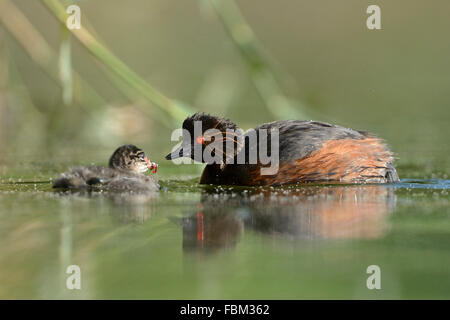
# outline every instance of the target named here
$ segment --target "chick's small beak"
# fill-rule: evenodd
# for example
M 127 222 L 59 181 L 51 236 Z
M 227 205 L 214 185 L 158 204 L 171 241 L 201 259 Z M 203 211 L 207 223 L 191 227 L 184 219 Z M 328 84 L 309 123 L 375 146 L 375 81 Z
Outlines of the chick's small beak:
M 146 156 L 144 159 L 145 163 L 146 162 L 147 166 L 150 170 L 154 170 L 152 172 L 154 175 L 157 171 L 157 167 L 159 166 L 155 163 L 150 161 L 149 160 Z

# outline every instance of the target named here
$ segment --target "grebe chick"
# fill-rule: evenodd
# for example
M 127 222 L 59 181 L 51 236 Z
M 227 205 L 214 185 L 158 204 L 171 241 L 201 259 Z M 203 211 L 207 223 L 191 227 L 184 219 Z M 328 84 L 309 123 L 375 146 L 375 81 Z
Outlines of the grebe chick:
M 76 189 L 81 189 L 86 188 L 93 189 L 119 191 L 142 192 L 151 192 L 159 190 L 159 186 L 155 178 L 142 174 L 150 169 L 155 174 L 157 170 L 157 164 L 150 161 L 146 156 L 143 150 L 133 145 L 123 145 L 115 150 L 109 161 L 109 167 L 95 166 L 91 166 L 74 168 L 60 175 L 53 184 L 53 188 Z

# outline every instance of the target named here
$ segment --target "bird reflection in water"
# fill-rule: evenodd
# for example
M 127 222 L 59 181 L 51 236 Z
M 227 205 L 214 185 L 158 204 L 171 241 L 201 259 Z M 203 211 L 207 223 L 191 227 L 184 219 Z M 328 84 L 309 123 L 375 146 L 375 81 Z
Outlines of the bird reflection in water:
M 359 185 L 357 186 L 305 186 L 296 188 L 280 189 L 249 189 L 238 191 L 234 189 L 227 191 L 213 189 L 204 191 L 196 212 L 185 216 L 182 221 L 183 231 L 183 250 L 188 251 L 196 251 L 213 252 L 223 249 L 233 248 L 238 242 L 242 233 L 246 229 L 269 236 L 274 236 L 297 240 L 326 239 L 372 239 L 382 237 L 388 230 L 388 215 L 395 209 L 396 199 L 393 188 L 387 185 Z
M 90 198 L 99 200 L 95 204 L 101 203 L 106 205 L 101 207 L 111 216 L 113 222 L 119 224 L 132 224 L 136 223 L 141 224 L 150 218 L 155 210 L 158 194 L 153 192 L 135 192 L 118 192 L 110 190 L 100 192 L 87 189 L 71 189 L 67 190 L 54 192 L 62 197 L 81 198 Z

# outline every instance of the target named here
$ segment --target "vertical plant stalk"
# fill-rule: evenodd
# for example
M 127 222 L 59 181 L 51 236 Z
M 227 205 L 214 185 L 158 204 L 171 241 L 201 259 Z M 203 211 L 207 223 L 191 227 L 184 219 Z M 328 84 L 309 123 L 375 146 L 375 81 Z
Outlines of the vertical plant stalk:
M 65 26 L 61 26 L 61 38 L 59 60 L 59 74 L 61 82 L 62 88 L 62 99 L 65 105 L 67 106 L 72 104 L 73 90 L 72 64 L 71 53 L 71 46 L 70 39 L 71 35 L 69 30 Z
M 189 108 L 170 99 L 154 88 L 150 85 L 136 73 L 132 70 L 91 35 L 91 33 L 82 26 L 81 29 L 77 29 L 71 30 L 72 33 L 88 51 L 113 72 L 123 81 L 133 88 L 147 100 L 167 113 L 174 120 L 181 121 L 193 111 Z M 62 24 L 66 24 L 66 14 L 64 6 L 57 0 L 42 0 L 43 3 L 49 10 Z
M 0 29 L 0 105 L 1 103 L 2 95 L 6 94 L 7 88 L 8 68 L 6 52 L 6 39 L 5 34 L 3 29 Z M 1 109 L 1 104 L 0 107 Z
M 54 62 L 58 60 L 58 57 L 45 39 L 13 3 L 8 0 L 0 0 L 0 21 L 5 28 L 13 37 L 24 50 L 34 63 L 36 63 L 57 85 L 61 86 L 60 78 Z M 81 89 L 85 94 L 81 97 L 75 97 L 83 108 L 87 111 L 92 111 L 93 106 L 106 106 L 105 100 L 94 90 L 86 82 L 76 71 L 73 71 L 73 78 L 80 85 Z
M 3 150 L 5 154 L 8 154 L 8 142 L 7 144 L 8 139 L 7 134 L 9 133 L 8 128 L 7 103 L 7 80 L 9 71 L 6 53 L 6 42 L 4 30 L 0 28 L 0 145 Z M 0 162 L 2 159 L 6 155 L 0 155 Z
M 239 50 L 249 70 L 252 80 L 257 91 L 270 113 L 277 118 L 281 119 L 292 118 L 302 118 L 306 119 L 310 113 L 302 103 L 288 98 L 283 92 L 269 61 L 264 55 L 254 33 L 237 6 L 233 0 L 209 0 L 221 21 L 226 31 L 235 45 Z
M 24 50 L 31 60 L 39 66 L 55 84 L 62 88 L 61 77 L 54 62 L 58 60 L 58 56 L 49 45 L 45 39 L 13 3 L 8 0 L 0 0 L 0 21 L 5 28 L 13 37 Z M 88 113 L 92 113 L 99 109 L 103 109 L 107 107 L 108 102 L 99 94 L 72 68 L 73 80 L 73 84 L 77 84 L 80 88 L 80 94 L 73 95 L 73 99 Z M 142 97 L 137 95 L 135 91 L 130 88 L 111 71 L 108 68 L 106 74 L 121 92 L 133 102 L 139 101 Z M 168 117 L 166 113 L 160 112 L 161 116 L 158 121 L 169 128 L 173 128 L 172 119 Z M 139 104 L 140 108 L 147 114 L 154 115 L 154 110 L 150 110 Z

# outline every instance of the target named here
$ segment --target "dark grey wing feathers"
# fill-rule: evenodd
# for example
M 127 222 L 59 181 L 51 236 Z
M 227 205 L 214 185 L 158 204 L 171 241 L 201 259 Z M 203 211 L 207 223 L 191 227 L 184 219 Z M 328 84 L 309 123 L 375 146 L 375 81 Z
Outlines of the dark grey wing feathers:
M 284 121 L 277 121 L 264 124 L 254 129 L 258 132 L 259 129 L 266 129 L 270 134 L 270 129 L 275 128 L 279 130 L 279 143 L 280 161 L 292 159 L 300 159 L 306 157 L 314 151 L 320 149 L 324 142 L 331 140 L 344 139 L 348 138 L 353 139 L 363 139 L 367 137 L 365 133 L 324 122 L 308 120 L 288 120 Z

